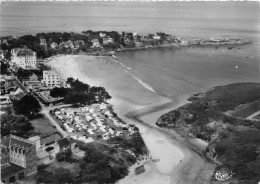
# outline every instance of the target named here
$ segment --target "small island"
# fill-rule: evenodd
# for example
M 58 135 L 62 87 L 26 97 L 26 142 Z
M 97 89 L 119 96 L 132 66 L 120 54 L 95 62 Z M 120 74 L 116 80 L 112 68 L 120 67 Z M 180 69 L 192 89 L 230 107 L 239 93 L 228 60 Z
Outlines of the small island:
M 189 98 L 190 103 L 182 106 L 161 116 L 156 123 L 156 125 L 163 128 L 172 129 L 187 138 L 199 139 L 207 142 L 208 146 L 202 151 L 206 158 L 215 164 L 215 172 L 212 178 L 212 183 L 217 183 L 221 181 L 237 182 L 254 183 L 258 182 L 260 177 L 259 157 L 260 127 L 260 113 L 259 109 L 260 103 L 260 83 L 236 83 L 223 86 L 214 87 L 205 93 L 198 93 Z

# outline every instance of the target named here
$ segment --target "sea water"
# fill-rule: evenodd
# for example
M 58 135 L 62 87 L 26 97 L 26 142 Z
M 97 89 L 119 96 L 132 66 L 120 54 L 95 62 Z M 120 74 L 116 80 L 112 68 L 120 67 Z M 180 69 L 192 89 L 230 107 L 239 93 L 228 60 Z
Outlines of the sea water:
M 1 22 L 0 31 L 1 35 L 15 35 L 34 34 L 38 32 L 63 31 L 71 31 L 80 32 L 86 30 L 104 30 L 129 31 L 141 34 L 153 33 L 162 31 L 167 33 L 174 34 L 178 37 L 199 38 L 222 37 L 243 37 L 253 42 L 252 44 L 243 46 L 237 46 L 233 49 L 227 49 L 227 47 L 213 47 L 197 48 L 199 47 L 174 49 L 169 48 L 134 51 L 119 53 L 117 59 L 112 59 L 116 63 L 140 85 L 140 88 L 144 88 L 149 92 L 170 98 L 174 100 L 179 99 L 180 96 L 186 96 L 198 92 L 202 92 L 216 85 L 223 85 L 236 82 L 259 82 L 259 65 L 260 59 L 259 52 L 260 48 L 259 25 L 260 14 L 258 2 L 2 2 L 1 7 Z

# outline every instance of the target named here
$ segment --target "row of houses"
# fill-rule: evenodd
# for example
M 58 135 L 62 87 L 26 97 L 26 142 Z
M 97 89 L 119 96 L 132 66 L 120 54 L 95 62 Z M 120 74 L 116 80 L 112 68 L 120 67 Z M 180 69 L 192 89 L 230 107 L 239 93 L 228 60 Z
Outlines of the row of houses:
M 81 40 L 77 40 L 73 42 L 74 41 L 69 40 L 65 42 L 61 42 L 60 44 L 55 43 L 57 42 L 53 42 L 50 44 L 50 48 L 54 50 L 65 48 L 71 48 L 72 50 L 76 50 L 85 46 L 85 42 Z M 102 40 L 103 43 L 102 44 L 105 45 L 112 43 L 114 43 L 114 40 L 110 37 L 103 37 Z M 99 40 L 99 39 L 95 38 L 97 39 L 92 39 L 91 41 L 93 45 L 92 44 L 92 48 L 99 47 L 101 47 L 101 44 Z M 40 45 L 43 45 L 47 47 L 46 41 L 42 41 L 44 42 Z
M 11 50 L 12 58 L 11 56 L 11 61 L 15 63 L 19 66 L 25 69 L 34 68 L 36 67 L 37 61 L 37 53 L 29 49 L 25 46 L 24 48 L 15 48 Z M 55 42 L 50 43 L 50 48 L 54 50 L 65 48 L 69 48 L 73 50 L 76 50 L 84 46 L 85 46 L 85 42 L 83 40 L 79 40 L 73 41 L 69 40 L 65 42 L 62 42 L 59 44 Z M 114 39 L 104 33 L 100 32 L 102 33 L 99 33 L 99 37 L 91 40 L 92 44 L 92 48 L 99 47 L 102 45 L 114 44 Z M 139 33 L 133 33 L 133 38 L 135 41 L 139 39 L 136 38 L 140 37 L 140 41 L 145 41 L 152 40 L 145 36 L 140 36 L 137 34 Z M 40 38 L 40 45 L 46 48 L 47 50 L 47 42 L 45 38 Z M 167 41 L 173 41 L 177 38 L 176 37 L 172 35 L 167 35 L 166 38 Z M 125 43 L 127 44 L 133 42 L 126 36 L 123 38 Z M 157 35 L 153 35 L 152 39 L 155 40 L 160 40 L 161 36 Z M 102 40 L 102 43 L 100 43 L 100 40 Z M 4 54 L 1 54 L 1 58 L 2 56 Z

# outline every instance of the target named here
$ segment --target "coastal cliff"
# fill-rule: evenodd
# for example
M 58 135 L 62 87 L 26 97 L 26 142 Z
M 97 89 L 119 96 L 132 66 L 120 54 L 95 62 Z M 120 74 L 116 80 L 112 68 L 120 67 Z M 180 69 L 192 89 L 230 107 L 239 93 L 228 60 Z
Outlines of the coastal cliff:
M 163 115 L 157 120 L 156 125 L 162 127 L 173 129 L 185 137 L 194 138 L 198 138 L 208 142 L 209 144 L 204 152 L 206 158 L 207 158 L 219 166 L 216 169 L 214 177 L 212 177 L 212 182 L 225 181 L 230 181 L 253 183 L 260 180 L 260 169 L 259 165 L 260 161 L 260 123 L 259 119 L 260 101 L 260 83 L 237 83 L 229 85 L 215 87 L 204 93 L 196 94 L 189 98 L 190 103 L 169 112 Z M 256 114 L 255 118 L 248 118 L 252 114 Z

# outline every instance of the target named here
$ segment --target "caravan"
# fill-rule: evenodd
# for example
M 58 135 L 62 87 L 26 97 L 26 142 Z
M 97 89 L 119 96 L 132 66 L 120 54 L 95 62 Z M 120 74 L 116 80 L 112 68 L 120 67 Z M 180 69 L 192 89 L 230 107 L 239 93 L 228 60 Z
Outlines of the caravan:
M 0 104 L 2 105 L 7 104 L 11 104 L 11 102 L 9 96 L 0 96 Z

